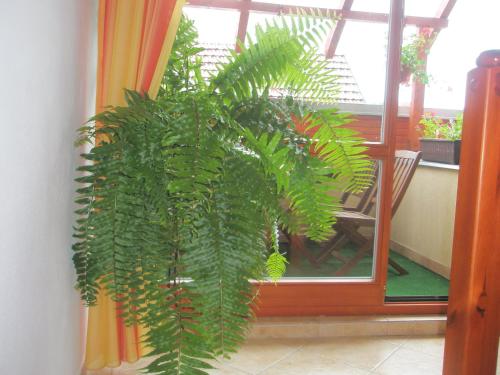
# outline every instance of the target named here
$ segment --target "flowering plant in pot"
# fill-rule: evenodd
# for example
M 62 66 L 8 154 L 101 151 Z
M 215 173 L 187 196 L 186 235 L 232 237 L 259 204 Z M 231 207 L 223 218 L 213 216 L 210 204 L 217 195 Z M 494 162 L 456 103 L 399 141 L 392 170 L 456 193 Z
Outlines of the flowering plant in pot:
M 461 113 L 454 118 L 447 120 L 437 117 L 431 113 L 426 113 L 420 121 L 421 129 L 423 136 L 420 140 L 423 160 L 452 164 L 459 164 L 461 139 L 463 119 L 463 114 Z
M 416 81 L 426 84 L 429 82 L 429 76 L 426 71 L 426 65 L 423 57 L 429 53 L 429 46 L 436 34 L 429 29 L 425 29 L 416 34 L 412 34 L 403 45 L 401 51 L 400 82 L 408 84 L 412 76 L 413 76 Z

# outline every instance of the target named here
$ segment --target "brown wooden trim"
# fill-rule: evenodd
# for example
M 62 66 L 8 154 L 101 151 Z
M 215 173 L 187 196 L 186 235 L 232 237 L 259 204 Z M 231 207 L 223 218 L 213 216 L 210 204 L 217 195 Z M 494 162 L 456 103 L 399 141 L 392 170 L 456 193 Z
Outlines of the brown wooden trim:
M 422 315 L 445 315 L 447 311 L 447 302 L 441 302 L 390 303 L 386 303 L 360 306 L 356 304 L 351 305 L 345 304 L 329 305 L 331 304 L 309 304 L 301 303 L 298 295 L 294 305 L 270 305 L 261 302 L 255 312 L 258 317 L 297 316 L 315 316 L 320 315 L 331 316 L 354 315 L 403 315 L 407 314 Z M 345 297 L 341 294 L 335 296 L 335 299 L 341 300 Z
M 249 17 L 249 5 L 251 0 L 242 0 L 242 7 L 240 10 L 240 14 L 238 27 L 237 38 L 235 45 L 236 52 L 240 52 L 239 43 L 244 44 L 245 42 Z
M 457 199 L 451 271 L 448 324 L 446 335 L 444 365 L 443 375 L 467 375 L 472 374 L 491 375 L 495 374 L 498 349 L 500 305 L 500 279 L 499 275 L 500 263 L 500 164 L 500 50 L 482 54 L 478 59 L 478 67 L 468 75 Z
M 396 126 L 398 115 L 399 82 L 400 70 L 400 62 L 403 28 L 404 4 L 404 0 L 391 0 L 391 21 L 389 25 L 388 58 L 386 80 L 384 113 L 382 119 L 382 138 L 385 145 L 387 145 L 387 158 L 382 165 L 382 169 L 380 185 L 380 196 L 378 206 L 377 242 L 374 254 L 376 263 L 375 272 L 376 278 L 382 286 L 386 286 L 389 256 L 389 246 L 391 231 L 392 209 L 392 199 L 396 136 Z
M 436 12 L 438 18 L 447 19 L 451 13 L 457 1 L 458 0 L 443 0 L 443 1 L 438 9 L 437 14 Z
M 257 312 L 258 316 L 273 316 L 280 315 L 284 316 L 322 314 L 326 314 L 330 315 L 341 314 L 345 308 L 352 308 L 356 306 L 359 311 L 363 311 L 361 306 L 372 306 L 379 305 L 384 298 L 384 294 L 383 289 L 373 281 L 365 283 L 360 287 L 360 283 L 347 282 L 345 283 L 327 281 L 323 282 L 314 282 L 280 283 L 276 286 L 272 284 L 261 284 L 259 288 L 258 307 Z
M 335 54 L 336 49 L 340 40 L 346 21 L 345 19 L 339 19 L 328 35 L 327 40 L 325 47 L 325 54 L 326 58 L 332 58 Z M 342 0 L 340 7 L 343 11 L 352 9 L 351 8 L 354 0 Z
M 394 306 L 390 305 L 374 306 L 348 306 L 344 305 L 333 308 L 328 306 L 324 307 L 295 306 L 287 307 L 280 306 L 276 307 L 263 307 L 256 310 L 254 314 L 258 317 L 308 316 L 316 316 L 320 315 L 329 316 L 348 316 L 385 315 L 445 315 L 447 310 L 447 303 L 438 303 L 416 304 L 410 304 Z
M 314 10 L 325 16 L 330 16 L 334 13 L 341 18 L 348 20 L 383 23 L 389 23 L 389 15 L 385 13 L 380 13 L 346 10 L 315 7 L 299 6 L 287 6 L 280 4 L 264 3 L 252 1 L 249 10 L 252 11 L 275 14 L 295 14 L 299 11 L 310 10 Z M 190 0 L 186 6 L 205 7 L 223 9 L 233 9 L 238 10 L 242 8 L 241 2 L 232 0 Z M 404 18 L 405 25 L 415 25 L 421 27 L 444 28 L 448 26 L 448 20 L 434 17 L 427 17 L 409 16 Z
M 370 156 L 371 158 L 380 160 L 384 161 L 388 159 L 389 151 L 389 147 L 386 145 L 381 143 L 375 142 L 365 142 L 364 144 L 367 148 L 366 154 Z
M 349 314 L 356 315 L 385 314 L 446 314 L 447 302 L 414 302 L 402 303 L 398 302 L 384 303 L 385 289 L 380 287 L 375 280 L 357 281 L 350 281 L 345 278 L 343 282 L 332 283 L 331 281 L 294 281 L 282 282 L 277 285 L 270 282 L 259 283 L 258 302 L 256 312 L 258 317 L 272 316 L 343 315 Z

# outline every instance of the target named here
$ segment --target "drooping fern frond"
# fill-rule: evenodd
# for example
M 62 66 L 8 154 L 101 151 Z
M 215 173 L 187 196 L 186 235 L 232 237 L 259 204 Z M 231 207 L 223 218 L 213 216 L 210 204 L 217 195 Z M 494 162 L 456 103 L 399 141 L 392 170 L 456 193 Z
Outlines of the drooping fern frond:
M 163 154 L 165 159 L 165 166 L 169 179 L 167 188 L 170 193 L 177 195 L 189 204 L 196 200 L 200 200 L 209 193 L 210 183 L 217 179 L 220 173 L 222 158 L 225 152 L 212 128 L 214 126 L 223 126 L 217 123 L 217 110 L 206 96 L 199 94 L 195 96 L 189 94 L 183 95 L 179 94 L 178 101 L 169 109 L 173 111 L 174 118 L 162 141 Z
M 290 208 L 293 214 L 298 217 L 299 223 L 304 226 L 303 232 L 310 238 L 317 241 L 321 241 L 325 240 L 332 235 L 333 231 L 332 227 L 335 222 L 335 218 L 334 213 L 340 211 L 341 207 L 338 199 L 330 193 L 333 191 L 340 191 L 342 187 L 336 179 L 332 178 L 332 169 L 324 162 L 316 158 L 308 160 L 296 165 L 291 178 L 291 187 L 287 196 L 290 202 Z
M 204 81 L 198 77 L 201 61 L 197 55 L 203 49 L 196 45 L 197 32 L 192 21 L 182 17 L 171 53 L 169 57 L 168 65 L 162 80 L 160 87 L 159 97 L 170 97 L 181 92 L 196 90 L 201 90 L 204 86 Z
M 288 89 L 296 93 L 306 92 L 315 99 L 321 98 L 326 100 L 334 95 L 336 88 L 331 78 L 322 74 L 326 65 L 315 49 L 321 39 L 333 24 L 331 19 L 305 16 L 301 17 L 283 17 L 264 27 L 256 26 L 256 38 L 254 42 L 250 37 L 248 46 L 241 45 L 241 53 L 232 52 L 228 63 L 221 67 L 220 71 L 211 81 L 210 89 L 227 99 L 237 101 L 260 94 L 268 87 L 282 87 L 284 83 Z
M 179 375 L 206 374 L 205 370 L 213 368 L 207 361 L 213 358 L 207 338 L 207 333 L 200 330 L 199 314 L 192 309 L 191 295 L 189 285 L 180 285 L 166 287 L 160 295 L 165 298 L 166 303 L 152 304 L 148 305 L 148 319 L 141 320 L 143 324 L 148 324 L 149 330 L 145 338 L 146 343 L 154 349 L 148 354 L 155 359 L 145 368 L 149 374 L 175 374 Z
M 311 103 L 318 102 L 324 104 L 330 104 L 335 103 L 337 96 L 339 92 L 338 77 L 330 72 L 329 66 L 330 62 L 314 48 L 304 52 L 302 56 L 287 66 L 287 70 L 282 79 L 276 83 L 276 87 L 283 87 L 287 88 L 286 95 L 292 96 Z
M 266 269 L 270 279 L 275 283 L 281 279 L 284 275 L 286 271 L 286 265 L 288 262 L 286 258 L 279 251 L 275 251 L 271 253 L 266 262 Z
M 143 176 L 147 172 L 138 155 L 149 149 L 140 136 L 141 132 L 137 130 L 147 126 L 150 136 L 155 134 L 155 114 L 151 111 L 150 102 L 145 101 L 136 94 L 130 93 L 127 97 L 130 107 L 124 107 L 112 113 L 106 112 L 95 117 L 101 123 L 100 127 L 94 131 L 89 130 L 89 137 L 104 135 L 107 140 L 98 147 L 94 147 L 84 158 L 94 163 L 79 168 L 85 175 L 76 180 L 84 185 L 78 191 L 77 203 L 85 205 L 76 212 L 82 216 L 76 221 L 79 225 L 76 229 L 75 236 L 77 240 L 73 247 L 75 252 L 74 259 L 78 277 L 77 284 L 88 287 L 83 296 L 87 304 L 95 304 L 98 280 L 114 297 L 127 295 L 129 289 L 128 270 L 133 269 L 134 253 L 140 251 L 142 244 L 141 238 L 134 233 L 144 221 L 144 195 L 147 188 Z M 138 116 L 137 112 L 142 112 L 144 116 Z
M 337 179 L 345 183 L 344 190 L 353 191 L 359 191 L 365 188 L 371 184 L 371 180 L 372 162 L 365 156 L 366 147 L 362 145 L 363 140 L 356 131 L 344 126 L 353 120 L 347 114 L 343 114 L 331 109 L 314 110 L 306 119 L 308 123 L 307 130 L 314 130 L 314 150 L 322 160 L 329 164 L 336 175 Z
M 270 227 L 269 234 L 272 252 L 269 256 L 266 262 L 266 270 L 268 275 L 271 280 L 275 283 L 279 280 L 285 275 L 286 269 L 286 265 L 288 262 L 285 256 L 279 252 L 279 234 L 278 229 L 277 222 L 278 221 L 274 220 Z
M 257 139 L 247 128 L 244 132 L 245 138 L 245 146 L 257 155 L 267 174 L 274 177 L 278 191 L 279 192 L 289 187 L 289 177 L 290 171 L 293 167 L 293 163 L 289 157 L 290 151 L 288 148 L 278 146 L 281 140 L 281 134 L 277 131 L 271 139 L 269 139 L 268 134 L 264 133 Z

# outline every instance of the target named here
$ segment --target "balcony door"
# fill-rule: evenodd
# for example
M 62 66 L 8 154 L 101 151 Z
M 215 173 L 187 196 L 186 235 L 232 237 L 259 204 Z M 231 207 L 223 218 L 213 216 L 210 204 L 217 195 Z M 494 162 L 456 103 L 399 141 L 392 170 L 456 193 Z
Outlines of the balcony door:
M 398 94 L 400 79 L 400 52 L 404 19 L 404 0 L 387 0 L 385 9 L 370 10 L 389 14 L 388 23 L 358 23 L 349 30 L 350 24 L 342 25 L 345 34 L 351 31 L 353 36 L 346 35 L 345 43 L 354 43 L 348 49 L 359 49 L 354 53 L 345 56 L 354 76 L 367 73 L 373 75 L 364 80 L 372 84 L 372 88 L 363 90 L 367 96 L 364 108 L 368 110 L 354 126 L 370 126 L 368 134 L 367 153 L 374 162 L 375 170 L 371 196 L 349 197 L 349 199 L 369 199 L 368 214 L 375 219 L 370 225 L 358 229 L 361 239 L 358 244 L 348 241 L 328 252 L 328 243 L 315 243 L 303 238 L 289 238 L 283 245 L 290 262 L 286 277 L 277 284 L 264 282 L 260 284 L 258 316 L 359 314 L 400 312 L 442 312 L 445 306 L 422 303 L 409 305 L 399 304 L 388 304 L 384 303 L 388 263 L 393 188 L 394 158 L 396 147 L 396 132 L 398 113 Z M 360 245 L 370 249 L 361 257 L 357 257 Z M 370 104 L 370 100 L 375 101 L 378 95 L 381 99 L 379 103 Z M 376 52 L 383 56 L 373 56 Z M 351 264 L 345 268 L 346 262 Z M 382 2 L 377 2 L 380 7 Z

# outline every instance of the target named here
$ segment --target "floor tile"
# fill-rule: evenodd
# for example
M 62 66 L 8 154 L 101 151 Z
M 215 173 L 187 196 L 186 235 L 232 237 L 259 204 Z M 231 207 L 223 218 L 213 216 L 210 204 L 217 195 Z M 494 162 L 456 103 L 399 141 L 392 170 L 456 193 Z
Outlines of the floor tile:
M 282 360 L 263 371 L 258 375 L 369 375 L 368 371 L 362 370 L 351 366 L 341 361 L 336 360 L 330 357 L 322 355 L 313 351 L 304 348 L 298 350 Z
M 256 374 L 262 371 L 271 365 L 281 360 L 295 351 L 299 348 L 296 340 L 288 339 L 268 339 L 264 340 L 249 340 L 237 353 L 233 354 L 231 359 L 222 361 L 222 366 L 229 366 L 244 372 L 251 374 Z
M 320 336 L 320 324 L 314 321 L 310 322 L 304 323 L 281 323 L 273 324 L 273 322 L 268 322 L 265 324 L 261 324 L 253 326 L 248 336 L 249 339 L 280 338 L 311 338 Z
M 211 375 L 248 375 L 252 373 L 244 372 L 236 368 L 228 366 L 222 366 L 218 365 L 216 369 L 207 372 Z
M 361 338 L 335 338 L 318 340 L 316 339 L 304 344 L 304 351 L 317 354 L 326 358 L 348 364 L 353 367 L 365 370 L 370 370 L 376 367 L 386 359 L 401 346 L 385 338 L 379 337 L 363 337 Z
M 374 370 L 374 374 L 381 375 L 423 375 L 442 375 L 442 358 L 415 350 L 408 349 L 405 347 L 401 347 L 379 366 Z
M 415 350 L 421 352 L 441 358 L 443 358 L 444 352 L 444 337 L 440 336 L 426 336 L 422 337 L 418 337 L 407 340 L 403 345 L 406 349 Z

